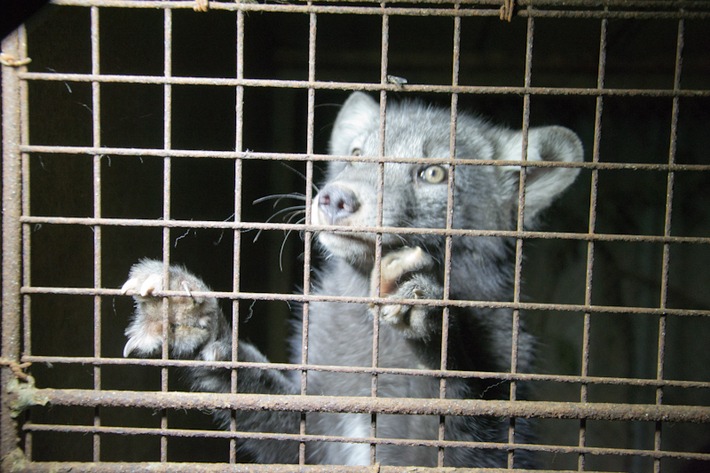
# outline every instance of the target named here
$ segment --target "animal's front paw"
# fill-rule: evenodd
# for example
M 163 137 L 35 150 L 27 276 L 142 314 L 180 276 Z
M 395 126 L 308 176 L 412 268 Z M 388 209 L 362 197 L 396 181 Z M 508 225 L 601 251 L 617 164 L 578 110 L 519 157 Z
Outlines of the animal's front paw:
M 407 305 L 396 302 L 397 300 L 414 299 L 440 299 L 443 293 L 443 289 L 432 273 L 435 266 L 435 260 L 420 247 L 406 247 L 388 254 L 382 258 L 380 272 L 379 295 L 377 289 L 377 278 L 371 277 L 371 294 L 374 298 L 378 296 L 390 299 L 392 303 L 382 304 L 379 308 L 379 316 L 381 321 L 402 331 L 406 335 L 413 338 L 427 338 L 432 330 L 436 329 L 438 323 L 434 316 L 436 309 L 423 305 Z M 371 305 L 372 313 L 377 313 L 376 305 Z
M 195 297 L 192 292 L 209 291 L 208 287 L 198 278 L 180 266 L 170 266 L 168 272 L 169 284 L 167 288 L 164 282 L 164 266 L 162 262 L 153 260 L 143 260 L 132 267 L 128 279 L 121 290 L 124 294 L 133 295 L 136 305 L 133 318 L 125 333 L 128 339 L 123 352 L 124 357 L 134 354 L 141 356 L 149 356 L 157 353 L 163 344 L 164 336 L 163 324 L 167 322 L 168 341 L 174 354 L 181 356 L 192 353 L 207 342 L 212 336 L 219 310 L 216 300 L 212 298 Z M 185 295 L 170 297 L 164 302 L 164 298 L 152 296 L 164 290 L 182 291 Z

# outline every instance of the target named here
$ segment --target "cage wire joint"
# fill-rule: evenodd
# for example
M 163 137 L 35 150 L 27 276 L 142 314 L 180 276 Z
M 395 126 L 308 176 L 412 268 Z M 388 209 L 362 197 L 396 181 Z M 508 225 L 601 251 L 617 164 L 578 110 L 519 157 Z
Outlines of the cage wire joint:
M 12 55 L 4 52 L 0 52 L 0 65 L 11 67 L 20 67 L 28 65 L 32 60 L 28 57 L 19 59 Z
M 500 9 L 500 20 L 503 21 L 511 22 L 515 11 L 515 6 L 516 0 L 503 0 L 503 3 Z
M 35 381 L 33 377 L 25 372 L 24 370 L 32 364 L 28 362 L 18 363 L 17 361 L 5 358 L 0 358 L 0 366 L 8 367 L 14 376 L 7 384 L 5 389 L 9 399 L 8 404 L 11 411 L 11 417 L 16 418 L 26 409 L 32 406 L 44 406 L 50 401 L 47 396 L 41 395 L 35 387 Z

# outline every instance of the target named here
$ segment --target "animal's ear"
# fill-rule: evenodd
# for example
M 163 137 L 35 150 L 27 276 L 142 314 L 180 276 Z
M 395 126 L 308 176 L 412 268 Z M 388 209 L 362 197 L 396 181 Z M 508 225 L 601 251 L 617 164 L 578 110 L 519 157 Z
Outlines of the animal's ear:
M 345 102 L 342 107 L 338 115 L 331 135 L 330 146 L 330 153 L 336 155 L 349 155 L 352 150 L 350 149 L 353 139 L 365 131 L 378 127 L 379 123 L 379 104 L 370 96 L 361 92 L 353 92 Z
M 575 179 L 579 172 L 579 168 L 569 167 L 541 167 L 531 166 L 526 168 L 525 195 L 525 226 L 529 227 L 533 225 L 538 214 L 552 203 Z M 528 135 L 528 144 L 527 161 L 542 161 L 562 163 L 574 163 L 583 161 L 583 148 L 581 142 L 575 133 L 565 127 L 557 126 L 530 128 Z M 508 160 L 522 160 L 522 132 L 515 132 L 514 138 L 507 143 L 500 158 Z M 504 167 L 504 172 L 519 176 L 519 167 L 515 166 Z

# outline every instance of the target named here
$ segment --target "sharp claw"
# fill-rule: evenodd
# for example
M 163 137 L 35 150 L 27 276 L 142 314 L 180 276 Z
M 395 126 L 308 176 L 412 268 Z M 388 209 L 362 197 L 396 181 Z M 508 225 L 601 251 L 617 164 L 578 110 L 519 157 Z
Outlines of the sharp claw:
M 136 290 L 137 286 L 137 282 L 136 278 L 131 278 L 125 282 L 121 288 L 121 293 L 125 295 L 126 294 L 130 291 L 132 292 Z
M 157 351 L 162 344 L 162 337 L 146 332 L 151 329 L 146 326 L 135 326 L 135 325 L 128 328 L 126 334 L 128 336 L 128 340 L 123 350 L 123 356 L 128 358 L 131 354 L 136 353 L 136 356 L 147 356 Z
M 130 339 L 126 344 L 124 347 L 123 352 L 123 356 L 124 358 L 128 358 L 130 354 L 134 351 L 135 347 L 135 344 L 134 339 Z
M 187 282 L 188 281 L 182 281 L 181 285 L 186 292 L 189 297 L 194 300 L 194 298 L 192 294 L 189 286 Z
M 140 288 L 140 295 L 144 297 L 151 295 L 153 292 L 162 290 L 162 276 L 153 274 L 148 277 L 143 283 Z

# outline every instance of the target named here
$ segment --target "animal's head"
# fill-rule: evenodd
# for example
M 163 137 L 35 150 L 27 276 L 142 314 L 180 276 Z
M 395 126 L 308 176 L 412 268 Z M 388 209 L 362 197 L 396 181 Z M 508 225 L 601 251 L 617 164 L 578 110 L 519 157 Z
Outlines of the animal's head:
M 450 110 L 426 106 L 419 102 L 389 103 L 386 112 L 384 151 L 380 137 L 380 105 L 366 94 L 355 92 L 345 102 L 336 120 L 330 141 L 330 154 L 341 156 L 354 156 L 354 160 L 334 161 L 329 164 L 325 183 L 313 201 L 312 220 L 314 224 L 344 226 L 358 229 L 371 227 L 446 228 L 447 208 L 453 209 L 452 227 L 468 229 L 515 229 L 519 197 L 520 165 L 486 165 L 464 164 L 465 160 L 522 161 L 523 133 L 495 126 L 460 112 L 457 118 L 455 159 L 451 159 Z M 541 167 L 525 166 L 524 220 L 527 228 L 533 226 L 538 215 L 546 208 L 574 181 L 579 169 L 558 165 L 582 161 L 582 144 L 573 132 L 562 126 L 530 128 L 528 135 L 527 161 L 559 164 Z M 374 253 L 376 233 L 371 231 L 320 232 L 319 240 L 331 254 L 356 263 L 370 262 Z M 383 248 L 392 248 L 404 245 L 433 246 L 442 236 L 382 232 Z M 382 194 L 381 221 L 378 217 L 378 192 Z M 453 204 L 449 207 L 449 186 L 453 179 Z M 376 162 L 380 155 L 397 162 Z

